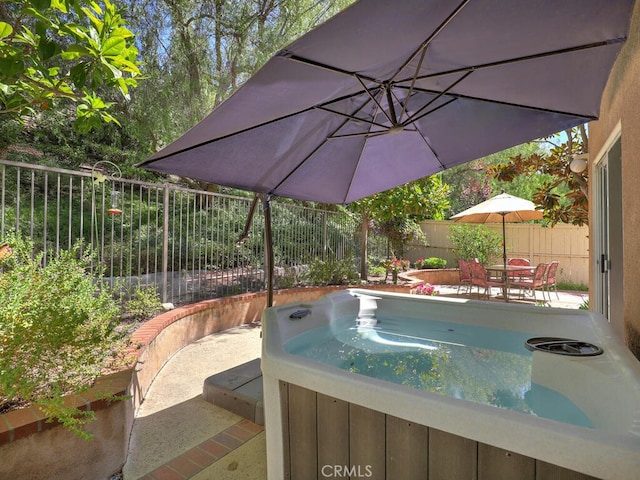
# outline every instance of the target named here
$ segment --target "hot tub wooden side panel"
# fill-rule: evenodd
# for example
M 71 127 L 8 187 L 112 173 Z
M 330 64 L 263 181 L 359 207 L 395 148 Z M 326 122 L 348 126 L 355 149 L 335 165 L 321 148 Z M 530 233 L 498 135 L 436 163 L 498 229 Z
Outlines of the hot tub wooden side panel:
M 503 478 L 518 480 L 555 480 L 559 478 L 575 480 L 592 480 L 596 478 L 532 458 L 448 433 L 347 402 L 286 382 L 280 381 L 283 403 L 283 436 L 286 440 L 284 452 L 285 478 L 292 480 L 308 480 L 313 478 L 342 477 L 398 480 L 437 479 L 457 480 Z

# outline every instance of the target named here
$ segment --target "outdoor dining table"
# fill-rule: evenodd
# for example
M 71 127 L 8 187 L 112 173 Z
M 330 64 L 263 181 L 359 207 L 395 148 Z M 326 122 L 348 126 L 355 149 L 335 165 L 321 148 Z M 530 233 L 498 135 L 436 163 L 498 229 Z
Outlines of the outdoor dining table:
M 535 266 L 509 265 L 498 264 L 487 266 L 486 269 L 489 274 L 497 274 L 494 276 L 500 277 L 502 284 L 502 297 L 506 303 L 509 301 L 509 294 L 510 282 L 514 277 L 531 276 L 535 270 Z

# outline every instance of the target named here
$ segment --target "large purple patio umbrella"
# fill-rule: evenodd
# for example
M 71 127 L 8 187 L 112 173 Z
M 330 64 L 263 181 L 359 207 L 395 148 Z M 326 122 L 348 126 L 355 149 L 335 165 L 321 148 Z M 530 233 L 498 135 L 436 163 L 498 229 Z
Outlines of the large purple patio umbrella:
M 505 2 L 494 0 L 361 0 L 280 51 L 233 95 L 196 126 L 142 164 L 149 169 L 265 194 L 328 203 L 344 204 L 475 159 L 595 119 L 609 72 L 626 38 L 634 2 L 630 0 L 512 0 Z

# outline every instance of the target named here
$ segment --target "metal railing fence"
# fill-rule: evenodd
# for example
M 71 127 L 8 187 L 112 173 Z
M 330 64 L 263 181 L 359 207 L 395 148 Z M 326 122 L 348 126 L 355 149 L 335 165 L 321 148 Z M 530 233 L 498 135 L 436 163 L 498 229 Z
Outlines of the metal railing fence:
M 44 253 L 45 261 L 82 239 L 84 248 L 89 248 L 105 271 L 105 278 L 129 284 L 155 284 L 164 302 L 185 303 L 202 299 L 264 289 L 264 224 L 261 209 L 257 209 L 247 238 L 239 243 L 253 199 L 121 178 L 96 171 L 82 172 L 0 160 L 0 237 L 11 231 L 19 231 Z M 356 220 L 348 214 L 306 207 L 284 201 L 272 201 L 273 234 L 276 274 L 275 288 L 291 286 L 300 267 L 316 259 L 360 257 L 360 232 Z M 386 240 L 373 237 L 369 243 L 369 251 L 384 257 L 386 250 Z

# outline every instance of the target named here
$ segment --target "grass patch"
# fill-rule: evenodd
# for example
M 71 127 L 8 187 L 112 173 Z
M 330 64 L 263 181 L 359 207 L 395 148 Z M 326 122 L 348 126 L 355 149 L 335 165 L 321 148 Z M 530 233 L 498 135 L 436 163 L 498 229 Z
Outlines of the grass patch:
M 589 290 L 588 285 L 582 283 L 562 282 L 558 282 L 557 285 L 557 289 L 559 290 L 574 291 L 583 291 L 587 292 Z

